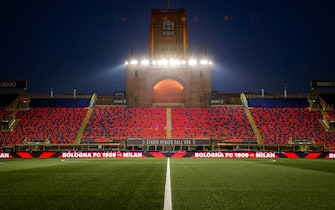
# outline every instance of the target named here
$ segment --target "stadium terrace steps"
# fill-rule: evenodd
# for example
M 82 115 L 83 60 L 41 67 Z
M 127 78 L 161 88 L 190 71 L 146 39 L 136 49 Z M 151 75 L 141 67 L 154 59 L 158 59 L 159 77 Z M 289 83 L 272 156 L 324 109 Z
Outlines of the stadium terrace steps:
M 256 124 L 249 109 L 247 108 L 249 107 L 245 107 L 244 109 L 247 117 L 252 128 L 255 135 L 257 139 L 258 144 L 263 144 L 264 142 L 262 136 L 260 134 Z
M 79 130 L 75 140 L 74 143 L 74 144 L 78 144 L 80 143 L 86 127 L 93 112 L 93 108 L 91 107 L 92 108 L 88 108 L 88 110 L 84 119 Z
M 167 139 L 171 139 L 172 138 L 172 134 L 171 119 L 171 108 L 166 108 L 166 137 Z
M 335 112 L 334 110 L 330 111 L 327 111 L 321 110 L 322 116 L 323 114 L 323 118 L 324 119 L 320 120 L 320 122 L 328 132 L 335 132 L 335 123 L 334 125 L 335 119 Z

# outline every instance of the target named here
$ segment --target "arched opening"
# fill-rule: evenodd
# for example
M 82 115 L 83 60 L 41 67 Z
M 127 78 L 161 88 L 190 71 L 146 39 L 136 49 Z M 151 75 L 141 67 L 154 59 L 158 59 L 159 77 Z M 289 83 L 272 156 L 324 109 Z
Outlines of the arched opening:
M 184 87 L 178 82 L 174 80 L 170 79 L 160 80 L 153 88 L 152 101 L 153 104 L 171 104 L 169 105 L 176 104 L 181 104 L 185 103 L 185 98 Z

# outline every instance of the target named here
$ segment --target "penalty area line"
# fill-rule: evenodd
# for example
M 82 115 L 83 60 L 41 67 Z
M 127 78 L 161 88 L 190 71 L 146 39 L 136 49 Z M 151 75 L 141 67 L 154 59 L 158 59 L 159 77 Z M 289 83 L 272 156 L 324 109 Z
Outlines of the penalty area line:
M 172 201 L 171 190 L 171 186 L 170 169 L 170 158 L 167 158 L 167 162 L 166 177 L 165 187 L 164 202 L 164 210 L 172 210 Z

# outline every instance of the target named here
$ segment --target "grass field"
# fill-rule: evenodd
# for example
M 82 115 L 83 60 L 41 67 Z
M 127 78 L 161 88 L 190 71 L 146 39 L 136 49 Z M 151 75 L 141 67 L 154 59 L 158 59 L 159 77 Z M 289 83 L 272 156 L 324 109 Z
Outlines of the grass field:
M 164 205 L 165 182 L 167 165 L 167 159 L 161 158 L 126 159 L 64 159 L 8 159 L 0 160 L 0 184 L 1 188 L 0 203 L 0 209 L 163 209 Z M 170 168 L 172 203 L 173 209 L 317 209 L 335 209 L 335 160 L 317 159 L 278 159 L 274 160 L 264 159 L 200 159 L 182 158 L 180 159 L 170 159 Z

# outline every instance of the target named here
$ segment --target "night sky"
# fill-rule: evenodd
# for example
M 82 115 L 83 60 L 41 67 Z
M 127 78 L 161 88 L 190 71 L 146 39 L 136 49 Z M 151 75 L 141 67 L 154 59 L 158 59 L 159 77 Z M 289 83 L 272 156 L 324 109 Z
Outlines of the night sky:
M 1 30 L 0 41 L 1 45 L 0 80 L 28 80 L 28 93 L 36 93 L 49 94 L 52 87 L 55 94 L 70 94 L 75 87 L 78 93 L 89 94 L 93 93 L 108 94 L 125 90 L 125 69 L 124 62 L 129 58 L 131 49 L 134 55 L 149 55 L 149 33 L 151 8 L 167 9 L 168 5 L 167 0 L 42 0 L 6 0 L 1 2 L 0 11 Z M 335 1 L 327 0 L 310 1 L 305 0 L 170 0 L 170 8 L 186 8 L 189 40 L 189 53 L 208 54 L 214 62 L 212 73 L 212 89 L 231 93 L 258 92 L 263 88 L 267 93 L 282 93 L 285 86 L 288 94 L 310 93 L 310 80 L 335 80 L 335 5 Z

